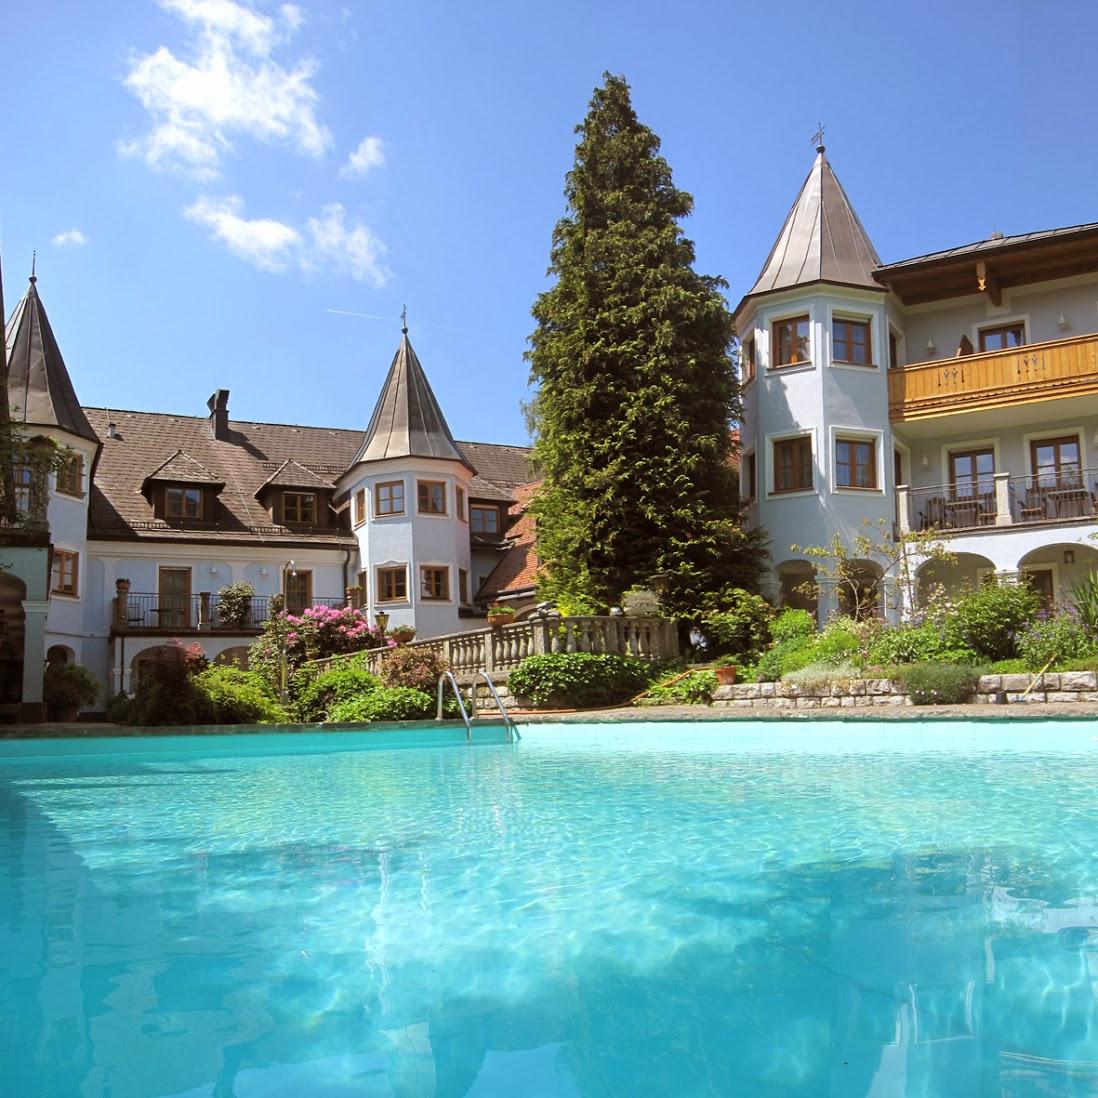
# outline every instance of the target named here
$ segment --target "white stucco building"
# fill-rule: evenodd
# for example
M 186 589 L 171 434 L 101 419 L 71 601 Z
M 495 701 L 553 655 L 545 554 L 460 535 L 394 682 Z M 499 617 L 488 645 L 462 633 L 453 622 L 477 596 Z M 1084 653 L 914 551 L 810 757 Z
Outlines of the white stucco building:
M 895 532 L 935 528 L 958 559 L 952 566 L 927 562 L 920 570 L 921 582 L 976 583 L 991 574 L 1029 577 L 1049 604 L 1068 602 L 1073 584 L 1098 568 L 1098 261 L 1098 223 L 985 241 L 883 265 L 821 147 L 758 279 L 736 310 L 745 410 L 742 432 L 741 491 L 749 524 L 767 529 L 773 560 L 768 586 L 775 599 L 800 606 L 806 601 L 801 588 L 813 576 L 812 558 L 792 547 L 825 545 L 837 534 L 848 544 L 867 520 Z M 878 561 L 864 561 L 865 580 L 893 593 Z M 833 593 L 818 608 L 822 619 L 836 605 Z

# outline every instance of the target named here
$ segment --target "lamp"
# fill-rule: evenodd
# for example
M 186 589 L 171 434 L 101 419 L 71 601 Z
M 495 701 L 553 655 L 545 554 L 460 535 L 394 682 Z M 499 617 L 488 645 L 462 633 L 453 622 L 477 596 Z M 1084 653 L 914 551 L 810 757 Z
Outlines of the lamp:
M 212 565 L 208 568 L 211 574 L 218 574 L 218 568 L 216 565 Z
M 1061 313 L 1057 320 L 1057 326 L 1060 331 L 1067 331 L 1070 327 L 1070 322 L 1064 313 Z
M 931 466 L 931 461 L 928 455 L 924 454 L 923 453 L 920 463 L 921 468 L 925 471 L 929 470 Z
M 1063 561 L 1065 565 L 1075 564 L 1075 554 L 1073 549 L 1066 549 L 1063 554 Z
M 937 348 L 934 340 L 931 337 L 926 344 L 926 352 L 929 357 L 935 357 Z
M 375 614 L 375 623 L 383 640 L 390 616 L 386 611 L 377 611 Z
M 296 577 L 296 563 L 291 559 L 282 569 L 282 583 L 281 588 L 283 601 L 279 632 L 280 666 L 280 701 L 283 706 L 288 705 L 286 634 L 286 615 L 287 611 L 286 590 L 287 573 L 292 576 Z

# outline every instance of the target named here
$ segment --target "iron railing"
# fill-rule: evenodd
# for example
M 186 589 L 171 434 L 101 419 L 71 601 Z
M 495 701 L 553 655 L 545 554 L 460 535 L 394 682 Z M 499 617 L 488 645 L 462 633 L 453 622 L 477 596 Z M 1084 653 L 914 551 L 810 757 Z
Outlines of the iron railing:
M 191 595 L 164 593 L 130 593 L 124 597 L 124 606 L 116 598 L 114 620 L 116 630 L 130 632 L 152 631 L 197 632 L 260 632 L 269 618 L 271 596 L 255 595 L 244 603 L 237 597 L 224 603 L 216 592 Z M 347 604 L 344 598 L 315 598 L 300 606 L 289 605 L 290 614 L 300 614 L 306 607 L 323 606 L 341 608 Z
M 936 529 L 947 530 L 971 529 L 997 525 L 998 510 L 994 480 L 990 477 L 959 485 L 942 485 L 908 490 L 911 527 L 916 530 Z
M 1028 476 L 1014 476 L 1010 480 L 1013 509 L 1013 521 L 1019 523 L 1061 522 L 1080 519 L 1093 518 L 1098 510 L 1098 470 L 1061 469 Z

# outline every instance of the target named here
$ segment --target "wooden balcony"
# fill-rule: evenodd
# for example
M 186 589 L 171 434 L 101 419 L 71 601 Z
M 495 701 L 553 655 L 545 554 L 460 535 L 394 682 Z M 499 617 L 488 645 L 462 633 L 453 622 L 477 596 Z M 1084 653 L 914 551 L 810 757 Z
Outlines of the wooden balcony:
M 1007 351 L 991 352 L 909 365 L 888 371 L 890 420 L 895 423 L 1076 396 L 1098 394 L 1098 334 L 1023 346 Z

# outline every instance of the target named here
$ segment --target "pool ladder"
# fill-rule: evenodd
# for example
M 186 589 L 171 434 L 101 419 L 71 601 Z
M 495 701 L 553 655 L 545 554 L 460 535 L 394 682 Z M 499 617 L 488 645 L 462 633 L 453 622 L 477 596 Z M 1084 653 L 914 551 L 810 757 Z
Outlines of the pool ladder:
M 439 675 L 437 686 L 437 696 L 436 719 L 441 721 L 443 717 L 443 700 L 445 685 L 449 684 L 458 703 L 460 714 L 466 729 L 467 742 L 472 742 L 472 720 L 476 718 L 476 693 L 479 678 L 483 678 L 504 722 L 507 735 L 507 742 L 511 743 L 522 739 L 487 672 L 481 670 L 472 685 L 471 697 L 473 714 L 472 719 L 467 710 L 456 678 L 452 671 L 447 671 Z

